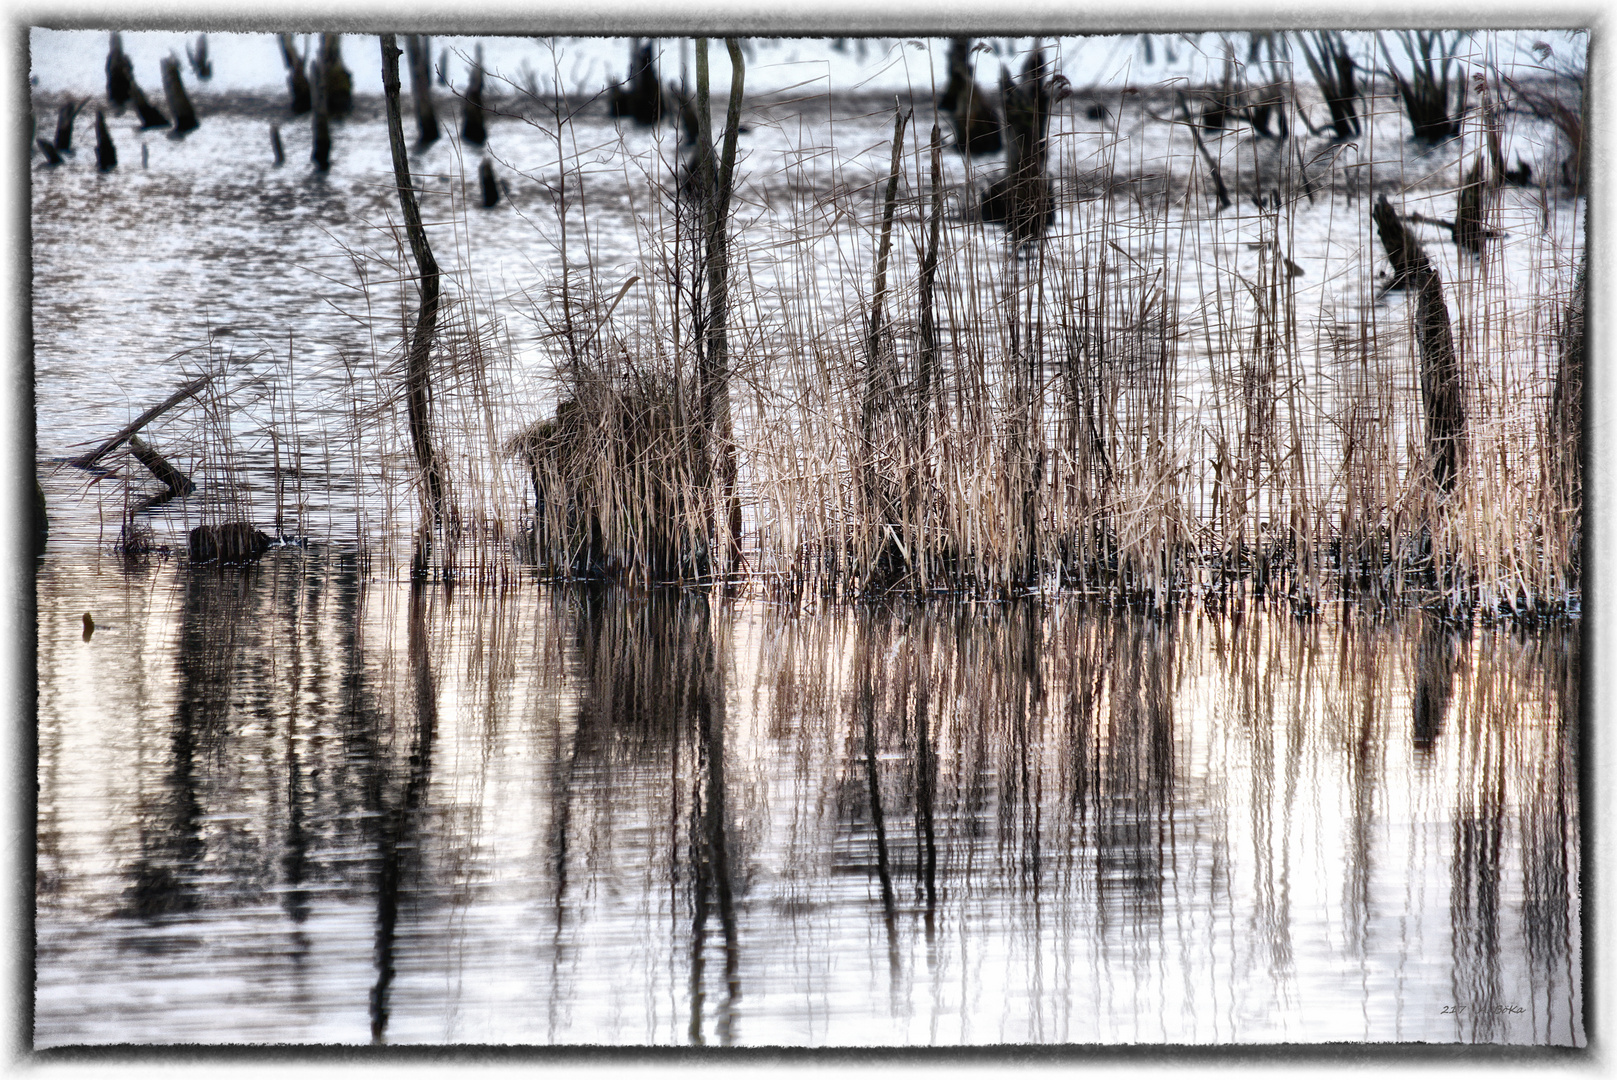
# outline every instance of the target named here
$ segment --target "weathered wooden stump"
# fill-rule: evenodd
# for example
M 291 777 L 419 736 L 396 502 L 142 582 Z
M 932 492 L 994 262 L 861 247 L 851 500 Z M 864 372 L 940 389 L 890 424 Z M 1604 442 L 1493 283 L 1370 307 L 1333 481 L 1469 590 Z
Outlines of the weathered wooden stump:
M 1434 481 L 1445 494 L 1453 491 L 1465 458 L 1467 434 L 1461 370 L 1440 277 L 1420 243 L 1406 227 L 1383 193 L 1371 212 L 1378 234 L 1393 266 L 1393 282 L 1388 288 L 1401 286 L 1413 293 L 1414 332 L 1420 356 L 1420 378 L 1426 430 L 1427 449 Z
M 206 34 L 202 32 L 199 36 L 195 51 L 188 45 L 186 49 L 187 59 L 196 77 L 201 81 L 211 80 L 212 74 L 212 66 L 208 56 L 207 39 Z
M 654 39 L 641 44 L 636 38 L 631 44 L 631 57 L 629 77 L 626 81 L 613 87 L 608 100 L 609 112 L 615 118 L 627 118 L 642 126 L 655 126 L 668 110 L 655 65 Z
M 107 79 L 107 95 L 110 103 L 120 114 L 130 100 L 133 77 L 132 60 L 123 52 L 120 33 L 114 32 L 110 35 L 109 51 L 105 67 Z
M 971 38 L 952 38 L 948 59 L 948 80 L 938 102 L 938 108 L 949 113 L 955 134 L 955 144 L 962 154 L 969 156 L 999 152 L 1002 148 L 999 116 L 987 93 L 975 80 L 970 61 Z
M 345 117 L 351 113 L 353 105 L 352 74 L 342 61 L 340 35 L 333 33 L 322 34 L 321 50 L 318 67 L 325 87 L 327 116 L 332 117 Z
M 483 145 L 487 139 L 486 120 L 483 102 L 484 86 L 484 73 L 482 65 L 482 48 L 480 44 L 476 49 L 476 56 L 463 98 L 463 120 L 462 133 L 464 142 L 474 145 Z
M 306 70 L 306 58 L 297 48 L 292 34 L 282 33 L 278 37 L 284 64 L 288 72 L 288 82 L 290 97 L 290 110 L 293 115 L 302 115 L 312 108 L 310 84 Z
M 77 101 L 70 99 L 58 109 L 54 141 L 54 147 L 60 153 L 71 153 L 73 132 L 77 116 L 87 103 L 87 99 Z
M 430 38 L 422 35 L 407 35 L 405 41 L 408 67 L 411 79 L 411 89 L 418 128 L 418 145 L 426 146 L 436 141 L 440 136 L 440 130 L 432 97 L 431 86 L 432 79 L 430 53 Z
M 178 60 L 173 57 L 166 57 L 161 61 L 160 66 L 166 96 L 173 118 L 173 134 L 183 135 L 199 127 L 196 115 L 182 82 Z
M 109 172 L 117 166 L 117 153 L 103 111 L 98 109 L 96 113 L 95 129 L 97 142 L 96 149 L 98 171 Z
M 137 82 L 131 81 L 129 85 L 130 89 L 130 97 L 136 108 L 141 130 L 171 126 L 166 115 L 149 101 Z
M 277 167 L 281 166 L 285 161 L 284 149 L 281 138 L 279 125 L 272 123 L 270 130 L 270 140 L 273 157 L 273 164 Z
M 482 206 L 487 209 L 496 206 L 499 200 L 499 191 L 492 163 L 489 158 L 484 157 L 480 163 L 479 174 Z

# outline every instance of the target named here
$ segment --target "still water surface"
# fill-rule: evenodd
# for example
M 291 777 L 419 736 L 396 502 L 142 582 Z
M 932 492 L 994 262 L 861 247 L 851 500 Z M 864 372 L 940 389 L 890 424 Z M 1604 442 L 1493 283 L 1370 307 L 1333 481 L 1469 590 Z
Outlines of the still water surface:
M 367 580 L 345 559 L 282 549 L 245 572 L 60 553 L 41 560 L 39 583 L 39 773 L 36 1039 L 41 1046 L 111 1042 L 566 1043 L 762 1045 L 1399 1041 L 1583 1044 L 1578 881 L 1576 630 L 1452 629 L 1424 616 L 1295 618 L 1268 611 L 1155 618 L 1076 605 L 896 605 L 803 610 L 677 591 L 641 596 L 526 584 L 480 591 Z

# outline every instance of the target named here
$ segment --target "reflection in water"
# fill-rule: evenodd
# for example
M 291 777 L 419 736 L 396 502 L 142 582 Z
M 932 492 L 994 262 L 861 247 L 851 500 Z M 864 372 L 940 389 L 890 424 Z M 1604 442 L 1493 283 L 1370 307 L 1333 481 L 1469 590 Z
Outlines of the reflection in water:
M 281 551 L 245 571 L 162 566 L 99 574 L 62 555 L 41 568 L 37 1037 L 42 1045 L 138 1040 L 769 1044 L 1405 1040 L 1581 1044 L 1577 789 L 1577 636 L 1572 630 L 1455 629 L 1432 620 L 1298 620 L 1262 610 L 1156 619 L 1071 605 L 867 605 L 797 612 L 701 595 L 513 587 L 489 590 L 366 582 L 353 563 Z M 98 613 L 94 641 L 81 637 L 82 611 Z

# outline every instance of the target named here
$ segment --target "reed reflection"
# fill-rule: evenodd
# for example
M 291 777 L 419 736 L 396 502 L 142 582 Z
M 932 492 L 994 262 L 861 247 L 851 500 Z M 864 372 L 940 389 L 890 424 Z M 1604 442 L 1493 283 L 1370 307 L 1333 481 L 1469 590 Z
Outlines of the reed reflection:
M 353 564 L 270 558 L 254 570 L 178 574 L 164 632 L 170 688 L 128 691 L 173 704 L 143 720 L 124 760 L 136 815 L 90 845 L 65 770 L 42 770 L 42 927 L 70 927 L 106 951 L 42 950 L 41 985 L 122 985 L 206 962 L 265 989 L 241 1014 L 349 1015 L 346 1038 L 392 1043 L 467 1037 L 557 1043 L 1115 1042 L 1397 1038 L 1576 1043 L 1582 1039 L 1577 792 L 1577 635 L 1568 628 L 1458 630 L 1426 619 L 1296 619 L 1264 611 L 1165 618 L 1076 604 L 864 605 L 793 611 L 679 591 L 473 589 L 364 583 Z M 93 726 L 42 716 L 41 761 L 82 761 Z M 80 596 L 40 604 L 79 655 Z M 111 616 L 93 647 L 111 648 L 125 630 Z M 58 1031 L 80 1022 L 56 1005 L 40 1014 Z M 106 881 L 92 867 L 103 850 L 116 852 Z
M 705 1045 L 711 1035 L 723 1046 L 736 1040 L 741 996 L 738 849 L 730 808 L 726 766 L 729 719 L 727 618 L 699 594 L 661 590 L 637 598 L 597 588 L 576 592 L 578 654 L 584 682 L 571 749 L 557 755 L 555 832 L 557 957 L 563 924 L 571 836 L 580 832 L 592 841 L 582 856 L 593 867 L 603 856 L 600 845 L 619 846 L 609 830 L 588 829 L 570 813 L 575 799 L 588 802 L 588 817 L 615 821 L 666 806 L 663 865 L 687 915 L 688 935 L 673 934 L 672 945 L 683 953 L 688 972 L 686 1037 L 693 1045 Z M 717 952 L 718 1000 L 710 1005 L 715 979 L 709 967 Z M 553 970 L 552 1000 L 568 992 Z

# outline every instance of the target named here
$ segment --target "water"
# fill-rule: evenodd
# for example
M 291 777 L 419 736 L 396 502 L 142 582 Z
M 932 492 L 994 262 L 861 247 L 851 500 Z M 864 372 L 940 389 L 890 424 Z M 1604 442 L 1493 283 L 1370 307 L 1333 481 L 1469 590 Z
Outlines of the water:
M 1577 633 L 1448 628 L 1424 616 L 1298 620 L 1270 612 L 1161 619 L 1067 605 L 838 607 L 807 611 L 672 592 L 644 596 L 527 586 L 481 591 L 367 581 L 342 561 L 283 551 L 242 573 L 55 555 L 41 562 L 37 1038 L 41 1045 L 134 1041 L 882 1045 L 1002 1043 L 1441 1041 L 1581 1045 L 1576 732 Z
M 618 592 L 544 583 L 514 563 L 498 587 L 409 585 L 374 540 L 408 528 L 412 510 L 396 380 L 407 286 L 369 38 L 347 42 L 361 100 L 335 134 L 332 172 L 309 169 L 307 123 L 284 118 L 269 38 L 219 35 L 216 88 L 193 89 L 204 124 L 181 142 L 114 120 L 120 169 L 101 177 L 81 120 L 75 160 L 31 171 L 35 403 L 51 543 L 39 562 L 35 1044 L 305 1042 L 932 1046 L 1017 1043 L 1444 1042 L 1583 1046 L 1578 759 L 1579 624 L 1455 626 L 1420 612 L 1330 606 L 1310 620 L 1262 603 L 1149 615 L 1060 595 L 1008 604 L 782 605 L 756 584 L 730 600 L 699 591 Z M 677 136 L 614 128 L 597 108 L 574 119 L 562 148 L 541 112 L 493 120 L 489 145 L 507 189 L 496 211 L 466 205 L 478 155 L 452 137 L 412 156 L 456 317 L 495 328 L 497 399 L 445 393 L 441 414 L 459 470 L 518 522 L 527 480 L 512 463 L 454 442 L 499 444 L 555 402 L 553 321 L 562 256 L 552 187 L 561 157 L 586 195 L 569 209 L 569 263 L 608 300 L 631 274 L 654 280 Z M 863 60 L 825 45 L 758 51 L 748 88 L 783 92 L 811 66 L 819 83 L 749 112 L 739 219 L 754 400 L 737 405 L 742 440 L 782 384 L 811 377 L 778 338 L 839 348 L 868 285 L 894 89 L 925 81 L 920 51 L 893 44 Z M 1075 109 L 1055 118 L 1065 237 L 1101 229 L 1127 258 L 1178 266 L 1180 416 L 1205 423 L 1228 280 L 1251 274 L 1276 223 L 1249 200 L 1218 217 L 1182 193 L 1194 151 L 1146 115 L 1172 99 L 1145 95 L 1110 129 Z M 1447 217 L 1465 147 L 1413 148 L 1383 97 L 1370 135 L 1321 196 L 1287 210 L 1310 408 L 1335 416 L 1338 372 L 1318 358 L 1342 321 L 1408 349 L 1401 304 L 1373 297 L 1366 193 L 1397 177 L 1411 208 Z M 1435 243 L 1464 343 L 1471 314 L 1501 311 L 1480 380 L 1500 402 L 1544 368 L 1550 313 L 1569 276 L 1582 202 L 1505 191 L 1496 219 L 1513 234 L 1482 271 Z M 159 550 L 130 562 L 112 553 L 127 511 L 152 485 L 123 458 L 102 478 L 60 465 L 205 368 L 226 388 L 153 424 L 145 436 L 199 480 L 199 494 L 138 514 Z M 241 570 L 186 565 L 183 532 L 223 508 L 305 541 Z M 37 115 L 51 116 L 59 92 L 98 93 L 102 36 L 33 32 Z M 590 86 L 622 64 L 619 43 L 568 45 L 558 67 L 538 44 L 491 41 L 488 63 Z M 955 282 L 994 282 L 1008 264 L 999 235 L 952 219 Z M 614 333 L 639 348 L 666 340 L 665 296 L 645 286 L 625 294 Z M 1227 134 L 1214 147 L 1237 186 L 1273 174 L 1276 150 Z M 1114 41 L 1063 54 L 1074 85 L 1118 83 Z M 1514 116 L 1507 151 L 1552 171 L 1558 150 L 1545 124 Z M 126 43 L 149 92 L 156 57 L 182 37 L 131 34 Z M 921 163 L 909 155 L 899 227 L 919 231 Z M 951 151 L 946 180 L 958 200 L 974 181 Z M 270 122 L 282 122 L 288 165 L 269 164 Z M 1051 281 L 1078 252 L 1052 244 Z M 892 274 L 914 278 L 907 233 Z

